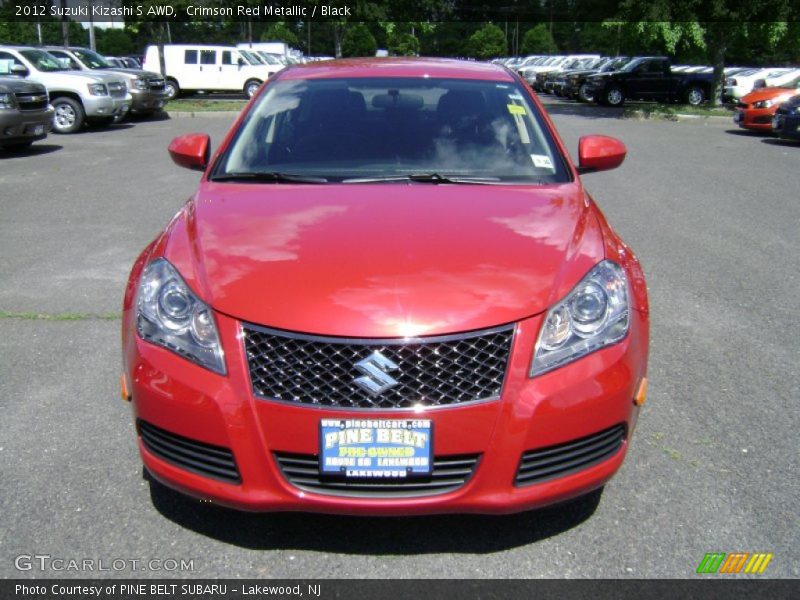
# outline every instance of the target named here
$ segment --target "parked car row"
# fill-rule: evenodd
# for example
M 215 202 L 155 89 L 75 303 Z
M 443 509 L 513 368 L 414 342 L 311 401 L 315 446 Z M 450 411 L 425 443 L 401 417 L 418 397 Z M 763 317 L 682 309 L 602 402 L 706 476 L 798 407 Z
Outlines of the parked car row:
M 144 115 L 160 111 L 167 102 L 164 79 L 157 74 L 137 69 L 116 67 L 96 52 L 81 47 L 36 47 L 0 45 L 0 76 L 2 80 L 0 110 L 0 147 L 23 148 L 46 136 L 49 131 L 66 134 L 78 132 L 85 123 L 103 126 L 125 117 L 131 112 Z
M 697 105 L 711 97 L 713 84 L 714 70 L 711 66 L 671 65 L 667 57 L 601 57 L 597 55 L 571 55 L 567 56 L 530 56 L 523 59 L 517 58 L 496 59 L 492 61 L 516 70 L 538 93 L 550 93 L 583 101 L 593 101 L 613 106 L 620 106 L 628 99 L 679 102 Z M 755 89 L 766 87 L 778 87 L 789 83 L 800 75 L 800 69 L 796 67 L 757 68 L 741 66 L 729 66 L 724 69 L 725 84 L 722 100 L 735 103 Z

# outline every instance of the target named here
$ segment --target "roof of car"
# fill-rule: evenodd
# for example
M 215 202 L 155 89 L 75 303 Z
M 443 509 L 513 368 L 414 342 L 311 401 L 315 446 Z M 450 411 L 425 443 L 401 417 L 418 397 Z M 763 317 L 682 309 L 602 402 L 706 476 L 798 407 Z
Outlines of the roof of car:
M 406 57 L 393 57 L 391 58 L 355 58 L 316 62 L 290 66 L 280 72 L 280 79 L 315 79 L 357 77 L 420 77 L 470 79 L 500 81 L 514 81 L 513 76 L 503 67 L 490 63 L 449 59 Z

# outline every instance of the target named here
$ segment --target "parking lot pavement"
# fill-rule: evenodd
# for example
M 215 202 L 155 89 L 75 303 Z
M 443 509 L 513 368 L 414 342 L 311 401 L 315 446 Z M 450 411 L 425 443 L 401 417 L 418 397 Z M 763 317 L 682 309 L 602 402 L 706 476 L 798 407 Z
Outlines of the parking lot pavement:
M 208 117 L 145 122 L 72 136 L 53 136 L 27 154 L 0 159 L 0 311 L 0 383 L 0 577 L 108 576 L 292 577 L 692 577 L 705 552 L 774 552 L 765 577 L 800 577 L 797 459 L 799 377 L 796 335 L 800 206 L 796 200 L 796 167 L 800 149 L 736 131 L 731 124 L 640 122 L 600 116 L 588 111 L 552 112 L 570 152 L 576 153 L 578 136 L 596 132 L 621 137 L 630 153 L 621 169 L 583 178 L 611 222 L 641 258 L 648 278 L 652 313 L 650 391 L 625 465 L 603 493 L 568 505 L 506 517 L 447 516 L 406 519 L 370 519 L 284 514 L 242 514 L 185 499 L 143 479 L 128 407 L 119 400 L 119 307 L 126 273 L 135 257 L 192 192 L 199 174 L 172 166 L 165 149 L 173 135 L 206 130 L 218 144 L 230 118 Z M 127 560 L 124 570 L 97 573 L 16 571 L 14 557 L 38 553 L 66 559 Z M 131 570 L 131 560 L 192 560 L 190 571 Z M 25 320 L 7 312 L 32 313 Z

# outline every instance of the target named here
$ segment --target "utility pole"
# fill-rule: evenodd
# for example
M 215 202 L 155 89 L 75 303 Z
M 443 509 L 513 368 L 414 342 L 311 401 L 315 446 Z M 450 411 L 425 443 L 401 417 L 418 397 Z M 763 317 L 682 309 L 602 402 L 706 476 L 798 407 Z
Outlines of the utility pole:
M 96 46 L 95 31 L 92 13 L 90 9 L 89 18 L 89 42 L 91 50 L 96 51 Z
M 62 39 L 64 47 L 69 47 L 69 25 L 67 16 L 62 16 L 61 26 L 62 32 Z M 66 0 L 61 0 L 62 14 L 66 14 Z

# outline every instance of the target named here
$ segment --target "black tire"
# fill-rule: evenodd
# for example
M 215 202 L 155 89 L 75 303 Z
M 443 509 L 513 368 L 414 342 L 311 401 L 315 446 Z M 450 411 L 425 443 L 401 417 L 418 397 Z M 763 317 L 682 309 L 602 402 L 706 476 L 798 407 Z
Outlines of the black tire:
M 261 81 L 253 79 L 254 80 L 248 80 L 245 84 L 243 90 L 245 94 L 248 98 L 252 98 L 256 94 L 262 83 Z
M 83 125 L 85 118 L 85 112 L 81 103 L 71 98 L 62 96 L 51 99 L 51 104 L 54 109 L 53 125 L 52 129 L 54 133 L 65 134 L 69 134 L 77 132 Z
M 611 86 L 604 92 L 603 97 L 604 104 L 614 107 L 621 107 L 625 101 L 625 96 L 623 90 L 618 86 L 615 85 Z
M 165 93 L 167 100 L 172 100 L 177 98 L 180 96 L 181 92 L 178 82 L 171 78 L 165 79 Z
M 686 91 L 685 95 L 685 99 L 686 103 L 692 106 L 698 106 L 703 103 L 706 99 L 706 95 L 705 91 L 702 87 L 697 85 L 694 85 L 689 87 Z
M 588 85 L 584 82 L 579 88 L 577 95 L 577 99 L 582 102 L 590 102 L 593 100 L 593 96 L 588 92 Z

